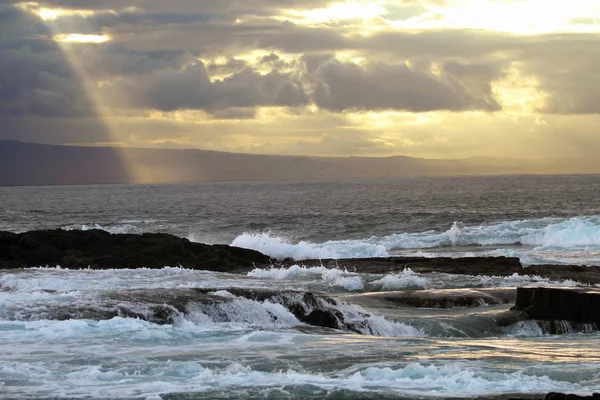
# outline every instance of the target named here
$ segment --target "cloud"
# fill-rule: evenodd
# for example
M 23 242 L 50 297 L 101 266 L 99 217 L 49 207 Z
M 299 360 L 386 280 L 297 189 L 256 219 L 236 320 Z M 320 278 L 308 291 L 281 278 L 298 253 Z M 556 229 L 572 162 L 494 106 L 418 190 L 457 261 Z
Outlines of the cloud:
M 297 106 L 304 105 L 310 100 L 301 83 L 293 75 L 274 71 L 263 76 L 250 68 L 246 68 L 223 79 L 212 81 L 204 64 L 198 61 L 190 64 L 179 70 L 171 69 L 158 71 L 154 73 L 120 80 L 113 86 L 107 89 L 115 98 L 129 98 L 129 106 L 168 111 L 191 109 L 211 111 L 224 110 L 228 108 L 251 108 L 261 106 Z
M 73 70 L 56 44 L 45 36 L 47 32 L 36 17 L 18 9 L 9 7 L 0 9 L 0 24 L 2 31 L 0 37 L 0 114 L 54 116 L 61 117 L 91 115 L 91 107 Z
M 451 74 L 445 71 L 439 75 L 412 70 L 405 64 L 390 65 L 382 63 L 368 64 L 364 67 L 351 62 L 341 62 L 333 58 L 319 67 L 316 72 L 319 79 L 315 91 L 315 103 L 322 108 L 335 111 L 354 110 L 405 110 L 415 112 L 442 110 L 456 111 L 474 109 L 493 111 L 500 109 L 499 105 L 492 97 L 488 90 L 483 90 L 487 96 L 476 96 L 477 92 L 471 91 Z M 454 69 L 464 75 L 469 72 L 469 67 L 452 65 L 450 70 Z

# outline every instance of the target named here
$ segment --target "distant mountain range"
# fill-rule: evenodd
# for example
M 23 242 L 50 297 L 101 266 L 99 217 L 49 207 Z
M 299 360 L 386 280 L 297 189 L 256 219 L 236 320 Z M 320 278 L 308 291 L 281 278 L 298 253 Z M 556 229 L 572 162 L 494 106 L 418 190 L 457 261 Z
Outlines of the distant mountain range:
M 488 158 L 480 157 L 452 160 L 424 159 L 401 156 L 385 157 L 326 157 L 255 155 L 198 150 L 144 149 L 100 147 L 83 147 L 37 144 L 12 141 L 0 141 L 0 185 L 54 185 L 132 183 L 202 182 L 211 181 L 284 180 L 303 180 L 435 176 L 472 175 L 543 174 L 585 174 L 600 173 L 600 161 L 589 158 L 563 158 L 530 160 L 509 158 Z

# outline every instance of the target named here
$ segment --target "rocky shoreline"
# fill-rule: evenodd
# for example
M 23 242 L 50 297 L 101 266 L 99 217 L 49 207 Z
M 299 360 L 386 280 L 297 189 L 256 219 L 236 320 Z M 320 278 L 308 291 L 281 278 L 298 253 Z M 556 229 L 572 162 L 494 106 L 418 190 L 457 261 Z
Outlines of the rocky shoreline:
M 167 234 L 154 233 L 136 234 L 113 234 L 100 230 L 56 230 L 30 231 L 22 233 L 0 232 L 0 269 L 12 269 L 28 267 L 53 266 L 76 269 L 162 268 L 166 266 L 179 266 L 184 268 L 232 273 L 246 273 L 254 268 L 288 267 L 294 264 L 340 268 L 362 273 L 383 274 L 396 273 L 408 268 L 418 273 L 441 273 L 488 276 L 535 275 L 555 280 L 570 280 L 586 284 L 600 283 L 600 267 L 592 267 L 563 265 L 523 266 L 517 258 L 499 257 L 437 258 L 413 257 L 307 260 L 299 262 L 292 260 L 277 260 L 256 251 L 225 245 L 210 245 L 191 242 L 186 239 Z M 389 301 L 411 307 L 445 308 L 454 307 L 477 307 L 483 304 L 502 304 L 515 302 L 515 307 L 497 317 L 498 325 L 503 326 L 524 320 L 535 320 L 546 333 L 557 333 L 597 330 L 600 326 L 600 290 L 573 288 L 566 289 L 544 288 L 519 288 L 515 293 L 485 292 L 474 290 L 397 292 L 393 294 L 377 294 Z
M 475 257 L 455 258 L 441 257 L 437 258 L 415 257 L 359 258 L 348 259 L 277 260 L 259 252 L 227 245 L 213 245 L 191 242 L 187 239 L 160 233 L 128 234 L 112 234 L 102 230 L 68 230 L 56 229 L 17 233 L 0 231 L 0 269 L 10 269 L 47 266 L 77 269 L 162 268 L 166 266 L 180 266 L 184 268 L 236 273 L 246 273 L 254 267 L 288 267 L 295 264 L 306 266 L 324 266 L 330 268 L 340 268 L 361 273 L 395 273 L 408 268 L 418 273 L 436 272 L 454 274 L 491 276 L 534 275 L 555 280 L 571 280 L 585 284 L 600 284 L 600 266 L 542 265 L 523 267 L 518 258 L 506 257 Z
M 102 230 L 48 230 L 30 231 L 18 234 L 7 232 L 0 232 L 0 269 L 12 269 L 28 267 L 55 266 L 74 269 L 88 268 L 93 269 L 149 268 L 156 269 L 168 266 L 224 272 L 246 272 L 252 269 L 254 265 L 271 265 L 275 260 L 256 251 L 223 245 L 210 245 L 191 242 L 186 239 L 167 234 L 156 233 L 134 234 L 112 234 Z
M 438 258 L 410 257 L 310 260 L 277 260 L 256 251 L 225 245 L 210 245 L 197 243 L 167 234 L 113 234 L 100 230 L 57 230 L 28 231 L 23 233 L 0 232 L 0 269 L 16 269 L 30 267 L 57 266 L 74 269 L 129 269 L 142 268 L 159 269 L 167 266 L 232 273 L 247 273 L 254 268 L 289 267 L 295 264 L 345 269 L 354 272 L 376 274 L 400 273 L 407 267 L 417 273 L 440 273 L 488 276 L 534 275 L 560 281 L 569 280 L 589 285 L 600 284 L 600 266 L 543 265 L 524 267 L 517 258 L 499 257 Z M 496 326 L 505 326 L 527 320 L 535 321 L 545 333 L 553 334 L 597 331 L 600 327 L 600 289 L 575 287 L 570 288 L 528 287 L 515 289 L 499 288 L 400 291 L 362 294 L 364 301 L 385 302 L 386 307 L 443 308 L 516 304 L 510 310 L 500 313 L 495 319 Z M 170 324 L 181 313 L 186 313 L 191 304 L 214 308 L 231 300 L 214 294 L 213 289 L 191 289 L 182 290 L 134 291 L 106 296 L 101 306 L 46 309 L 49 319 L 89 318 L 96 319 L 108 319 L 118 316 L 129 316 L 161 324 Z M 331 328 L 361 333 L 369 331 L 368 324 L 345 320 L 339 309 L 337 299 L 310 292 L 259 291 L 230 288 L 229 292 L 244 298 L 256 300 L 270 299 L 281 304 L 299 320 L 314 327 Z M 550 392 L 544 399 L 600 399 L 600 394 L 584 397 Z M 125 307 L 123 304 L 147 303 L 152 306 L 145 310 Z

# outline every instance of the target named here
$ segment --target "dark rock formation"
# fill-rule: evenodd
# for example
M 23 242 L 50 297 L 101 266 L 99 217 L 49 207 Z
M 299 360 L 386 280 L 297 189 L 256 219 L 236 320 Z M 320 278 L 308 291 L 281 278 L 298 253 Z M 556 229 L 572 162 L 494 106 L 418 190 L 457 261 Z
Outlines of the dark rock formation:
M 286 290 L 229 288 L 223 289 L 207 288 L 158 289 L 140 289 L 110 292 L 105 293 L 97 298 L 79 301 L 75 303 L 51 302 L 42 301 L 38 304 L 31 304 L 29 309 L 25 310 L 21 308 L 13 309 L 9 306 L 2 310 L 2 318 L 12 320 L 37 320 L 41 319 L 60 320 L 78 319 L 107 320 L 117 317 L 134 318 L 162 325 L 175 323 L 176 318 L 199 312 L 209 317 L 212 322 L 232 322 L 245 321 L 244 306 L 227 307 L 234 301 L 242 299 L 280 304 L 292 313 L 299 321 L 312 326 L 337 329 L 360 333 L 370 332 L 367 320 L 369 314 L 357 312 L 352 321 L 345 319 L 342 309 L 343 302 L 325 295 L 300 291 Z M 265 309 L 274 323 L 278 317 Z M 223 295 L 214 292 L 226 290 L 230 295 Z
M 522 274 L 542 276 L 557 281 L 572 280 L 586 284 L 600 284 L 600 266 L 588 266 L 566 265 L 534 265 L 524 268 Z
M 516 296 L 514 289 L 498 288 L 488 288 L 484 289 L 446 289 L 428 290 L 400 291 L 376 293 L 370 293 L 365 296 L 380 298 L 385 301 L 413 307 L 432 308 L 476 307 L 491 305 L 505 304 L 514 301 Z
M 311 325 L 331 328 L 338 329 L 342 328 L 344 326 L 338 317 L 338 314 L 343 322 L 343 317 L 341 313 L 336 313 L 329 310 L 328 311 L 317 309 L 311 312 L 307 315 L 302 318 L 303 322 Z
M 546 265 L 539 265 L 523 267 L 518 258 L 499 256 L 501 257 L 468 257 L 458 258 L 438 257 L 434 258 L 416 257 L 361 258 L 357 259 L 340 259 L 306 260 L 301 261 L 287 260 L 279 261 L 278 266 L 288 267 L 294 264 L 299 264 L 309 267 L 321 265 L 330 268 L 339 268 L 362 273 L 375 273 L 379 274 L 396 273 L 408 268 L 418 273 L 427 273 L 436 272 L 452 274 L 491 276 L 509 276 L 516 273 L 522 275 L 538 276 L 557 281 L 571 280 L 585 284 L 600 284 L 600 266 Z
M 509 276 L 515 273 L 522 273 L 523 269 L 518 258 L 504 257 L 472 257 L 458 258 L 440 257 L 436 258 L 416 257 L 361 258 L 357 259 L 334 259 L 297 261 L 287 260 L 279 263 L 283 266 L 288 266 L 299 263 L 306 266 L 325 266 L 329 268 L 343 268 L 361 273 L 388 273 L 399 272 L 407 268 L 419 273 L 439 272 L 452 274 Z
M 273 262 L 270 258 L 258 252 L 224 245 L 210 245 L 195 243 L 168 234 L 146 233 L 141 235 L 131 234 L 113 234 L 100 230 L 78 231 L 68 231 L 60 230 L 32 231 L 19 234 L 7 232 L 0 232 L 0 269 L 6 269 L 41 266 L 60 266 L 66 268 L 88 268 L 97 269 L 120 268 L 162 268 L 166 266 L 181 266 L 186 268 L 230 272 L 247 271 L 255 265 L 265 265 Z
M 590 396 L 582 396 L 571 394 L 567 394 L 551 392 L 546 395 L 544 399 L 547 400 L 600 400 L 600 393 L 595 393 Z
M 565 320 L 583 323 L 593 323 L 600 322 L 600 290 L 588 288 L 561 288 L 538 287 L 534 288 L 517 288 L 517 297 L 514 309 L 524 311 L 530 318 L 537 319 L 544 319 Z
M 573 394 L 568 394 L 552 392 L 547 394 L 543 398 L 545 400 L 600 400 L 600 393 L 595 393 L 590 396 L 581 396 Z M 541 397 L 532 397 L 529 396 L 525 397 L 511 397 L 506 400 L 532 400 L 537 399 L 542 400 Z
M 600 290 L 588 288 L 558 288 L 538 287 L 536 288 L 518 288 L 515 306 L 507 313 L 501 315 L 496 319 L 499 325 L 505 325 L 527 319 L 535 320 L 545 333 L 554 334 L 576 332 L 586 332 L 597 330 L 600 325 Z

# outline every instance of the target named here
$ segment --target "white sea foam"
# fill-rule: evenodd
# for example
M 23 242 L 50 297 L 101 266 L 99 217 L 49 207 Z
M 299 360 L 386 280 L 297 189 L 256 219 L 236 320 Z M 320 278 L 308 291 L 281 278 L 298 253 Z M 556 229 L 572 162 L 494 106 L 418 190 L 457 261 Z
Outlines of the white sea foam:
M 279 259 L 290 258 L 297 260 L 335 258 L 387 257 L 395 251 L 417 250 L 421 251 L 418 255 L 429 257 L 440 255 L 439 248 L 463 246 L 506 246 L 516 244 L 529 246 L 521 249 L 483 249 L 477 254 L 491 254 L 495 251 L 499 251 L 498 255 L 508 255 L 522 257 L 525 264 L 546 263 L 549 258 L 555 262 L 561 262 L 560 256 L 567 262 L 581 263 L 587 261 L 600 262 L 600 216 L 587 216 L 568 219 L 553 218 L 507 221 L 491 224 L 468 226 L 456 221 L 448 230 L 442 232 L 430 231 L 415 233 L 399 233 L 386 236 L 352 240 L 333 240 L 320 243 L 313 243 L 305 241 L 295 242 L 287 238 L 274 235 L 270 233 L 244 233 L 233 240 L 232 245 L 256 250 Z M 445 256 L 470 256 L 463 253 L 445 254 Z M 423 253 L 422 249 L 438 248 L 435 252 Z M 560 258 L 551 258 L 555 254 Z M 566 251 L 561 255 L 560 250 Z
M 268 300 L 262 302 L 233 296 L 235 297 L 229 297 L 232 301 L 210 304 L 198 304 L 190 306 L 189 319 L 195 322 L 199 321 L 216 323 L 229 322 L 244 324 L 248 326 L 258 326 L 262 328 L 283 326 L 290 327 L 301 324 L 289 310 L 280 304 L 274 303 Z
M 141 230 L 131 223 L 122 223 L 111 225 L 103 225 L 95 223 L 96 224 L 89 224 L 75 225 L 64 227 L 65 230 L 80 230 L 84 231 L 93 230 L 103 230 L 110 233 L 114 234 L 118 234 L 137 233 Z
M 65 279 L 54 276 L 47 276 L 29 277 L 22 274 L 4 274 L 0 276 L 0 289 L 7 289 L 17 291 L 38 291 L 43 290 L 66 291 L 70 291 L 80 289 L 81 287 L 77 282 L 69 279 Z
M 515 273 L 507 277 L 489 276 L 482 276 L 478 277 L 479 282 L 476 286 L 484 287 L 503 286 L 511 287 L 524 286 L 534 286 L 557 287 L 572 287 L 583 285 L 573 280 L 553 281 L 549 278 L 532 275 L 522 275 Z
M 252 271 L 248 273 L 248 276 L 262 279 L 281 280 L 309 279 L 320 278 L 322 282 L 329 286 L 342 288 L 349 291 L 360 291 L 364 290 L 364 284 L 362 278 L 356 274 L 351 273 L 337 269 L 332 269 L 321 266 L 317 267 L 307 267 L 299 265 L 294 265 L 288 268 L 272 268 L 266 269 L 256 268 Z
M 236 238 L 232 243 L 233 246 L 256 250 L 278 259 L 291 258 L 295 260 L 315 259 L 373 257 L 384 257 L 389 255 L 383 244 L 371 243 L 369 241 L 353 240 L 329 241 L 319 244 L 303 241 L 293 243 L 286 238 L 271 235 L 270 233 L 244 233 Z
M 371 282 L 372 285 L 381 287 L 382 291 L 404 290 L 411 289 L 428 289 L 431 285 L 429 280 L 416 273 L 409 268 L 405 268 L 401 273 L 387 275 L 380 279 Z
M 518 393 L 533 394 L 553 391 L 586 394 L 599 389 L 598 383 L 582 384 L 553 379 L 544 375 L 531 375 L 522 370 L 511 372 L 489 370 L 464 363 L 452 363 L 445 365 L 432 365 L 413 363 L 404 366 L 368 367 L 355 372 L 328 374 L 320 373 L 298 372 L 291 369 L 275 372 L 257 371 L 237 361 L 222 367 L 208 367 L 194 361 L 169 361 L 161 363 L 155 361 L 140 365 L 122 365 L 116 368 L 108 368 L 98 365 L 72 366 L 66 371 L 57 370 L 55 364 L 35 362 L 4 362 L 0 367 L 0 375 L 7 377 L 11 380 L 32 382 L 26 389 L 29 395 L 44 393 L 48 390 L 68 396 L 76 396 L 92 392 L 99 397 L 121 397 L 158 396 L 162 393 L 221 391 L 235 397 L 241 388 L 259 389 L 289 386 L 294 387 L 309 385 L 325 390 L 351 390 L 355 391 L 406 396 L 431 397 L 470 397 Z M 5 393 L 12 394 L 12 390 L 24 391 L 21 387 L 4 386 Z M 34 385 L 35 381 L 45 381 L 45 386 Z M 87 392 L 81 391 L 81 387 L 87 388 Z

